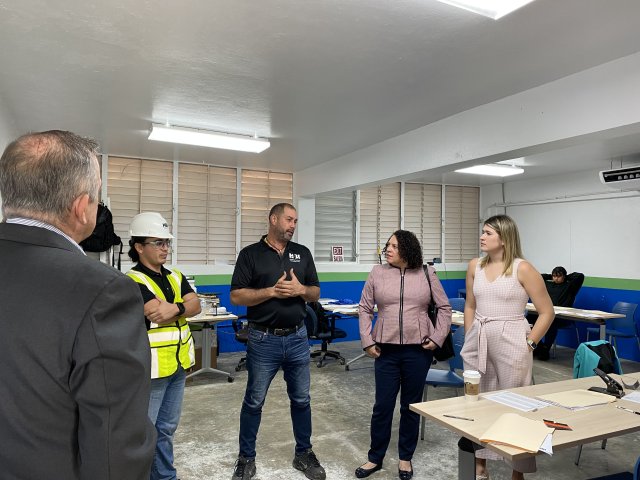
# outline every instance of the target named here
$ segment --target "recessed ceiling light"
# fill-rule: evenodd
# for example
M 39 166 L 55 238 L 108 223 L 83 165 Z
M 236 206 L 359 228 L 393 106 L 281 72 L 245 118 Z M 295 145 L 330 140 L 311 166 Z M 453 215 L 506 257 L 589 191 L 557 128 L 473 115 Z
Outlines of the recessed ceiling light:
M 467 10 L 496 20 L 512 12 L 533 1 L 534 0 L 437 0 L 443 3 Z
M 234 134 L 217 132 L 190 128 L 169 126 L 157 124 L 153 124 L 148 139 L 167 142 L 233 150 L 246 152 L 259 153 L 269 148 L 270 144 L 269 139 Z
M 495 164 L 488 164 L 486 165 L 478 165 L 466 168 L 455 170 L 456 173 L 464 173 L 480 175 L 503 177 L 521 174 L 524 173 L 524 169 L 512 166 Z

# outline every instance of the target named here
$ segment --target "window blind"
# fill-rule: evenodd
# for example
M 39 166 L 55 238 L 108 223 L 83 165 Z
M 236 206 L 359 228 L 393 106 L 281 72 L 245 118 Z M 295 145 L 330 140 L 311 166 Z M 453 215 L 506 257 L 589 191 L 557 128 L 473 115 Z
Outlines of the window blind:
M 404 212 L 404 228 L 415 233 L 422 246 L 424 262 L 430 261 L 437 257 L 441 258 L 442 230 L 442 186 L 438 185 L 411 183 L 405 183 Z
M 159 212 L 167 221 L 171 229 L 173 217 L 172 213 L 173 183 L 173 163 L 169 162 L 117 157 L 109 156 L 108 161 L 108 172 L 107 187 L 116 234 L 120 236 L 126 246 L 129 238 L 129 228 L 132 218 L 139 213 L 147 211 Z M 168 256 L 167 263 L 171 263 L 171 255 Z
M 267 234 L 268 224 L 268 213 L 273 205 L 284 202 L 292 203 L 293 188 L 292 179 L 292 174 L 249 170 L 243 169 L 241 177 L 241 248 L 258 241 L 262 235 Z
M 237 172 L 236 168 L 228 168 L 180 163 L 178 170 L 178 259 L 179 263 L 198 264 L 233 263 L 236 257 L 235 245 L 236 229 L 237 186 L 236 182 Z
M 360 190 L 360 237 L 359 262 L 366 264 L 378 263 L 379 255 L 387 240 L 400 225 L 400 183 L 393 183 Z
M 331 246 L 343 246 L 344 261 L 355 261 L 355 192 L 325 194 L 316 196 L 315 203 L 315 261 L 332 261 Z
M 444 260 L 448 262 L 466 262 L 479 255 L 479 187 L 453 186 L 445 185 L 445 192 L 444 224 L 445 238 L 445 245 Z

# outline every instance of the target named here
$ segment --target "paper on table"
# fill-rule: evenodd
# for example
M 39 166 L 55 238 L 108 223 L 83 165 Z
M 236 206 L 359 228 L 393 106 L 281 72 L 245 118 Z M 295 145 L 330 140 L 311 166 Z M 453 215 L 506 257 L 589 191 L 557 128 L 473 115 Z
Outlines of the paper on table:
M 575 409 L 610 403 L 616 400 L 614 396 L 586 390 L 576 389 L 578 390 L 574 390 L 538 396 L 542 400 L 547 401 L 555 405 L 571 409 Z
M 553 436 L 550 432 L 545 438 L 545 439 L 539 449 L 539 451 L 540 451 L 549 455 L 553 455 L 552 442 Z
M 640 403 L 640 392 L 636 391 L 630 393 L 625 395 L 624 398 L 625 401 L 630 401 L 638 403 Z
M 536 399 L 511 392 L 506 391 L 502 391 L 482 396 L 486 399 L 523 411 L 532 411 L 549 406 L 549 404 Z
M 339 301 L 337 299 L 327 298 L 321 298 L 317 301 L 322 305 L 324 305 Z
M 507 413 L 500 416 L 479 439 L 483 442 L 514 447 L 530 453 L 537 453 L 548 435 L 553 433 L 553 429 L 548 428 L 541 420 L 532 420 L 515 413 Z

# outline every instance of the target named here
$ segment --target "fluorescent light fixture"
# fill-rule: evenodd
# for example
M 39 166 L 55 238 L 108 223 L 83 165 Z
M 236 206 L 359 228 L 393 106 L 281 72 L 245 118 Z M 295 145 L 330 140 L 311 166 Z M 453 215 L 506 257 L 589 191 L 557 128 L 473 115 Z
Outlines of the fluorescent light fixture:
M 524 157 L 518 157 L 520 158 L 515 158 L 507 160 L 500 161 L 495 163 L 501 164 L 521 167 L 526 165 L 526 162 Z
M 512 12 L 533 1 L 534 0 L 437 0 L 443 3 L 467 10 L 496 20 Z
M 466 168 L 455 170 L 456 173 L 464 173 L 480 175 L 504 177 L 509 176 L 516 175 L 524 173 L 524 169 L 518 167 L 505 165 L 493 164 L 487 164 L 485 165 L 478 165 Z
M 248 152 L 259 153 L 269 148 L 270 144 L 269 139 L 225 133 L 197 129 L 153 124 L 148 139 L 152 140 L 225 149 Z

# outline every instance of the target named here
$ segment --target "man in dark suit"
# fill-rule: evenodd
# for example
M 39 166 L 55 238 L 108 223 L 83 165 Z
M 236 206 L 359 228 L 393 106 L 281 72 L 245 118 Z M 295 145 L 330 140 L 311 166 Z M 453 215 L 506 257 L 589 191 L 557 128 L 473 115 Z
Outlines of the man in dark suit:
M 100 179 L 96 143 L 68 132 L 50 131 L 26 135 L 9 144 L 0 160 L 0 192 L 4 221 L 0 225 L 0 385 L 0 476 L 4 478 L 37 480 L 44 479 L 138 480 L 148 478 L 155 442 L 155 431 L 147 415 L 149 398 L 150 354 L 144 321 L 142 300 L 136 284 L 116 270 L 84 255 L 78 243 L 91 234 L 95 226 Z

